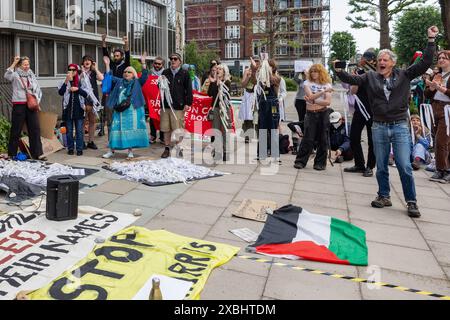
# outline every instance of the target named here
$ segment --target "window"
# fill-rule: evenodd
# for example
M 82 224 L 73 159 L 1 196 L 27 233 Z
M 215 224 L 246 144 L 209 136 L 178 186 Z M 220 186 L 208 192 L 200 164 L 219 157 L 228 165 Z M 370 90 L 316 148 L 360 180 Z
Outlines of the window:
M 51 19 L 52 15 L 52 0 L 35 0 L 36 16 L 36 24 L 51 25 L 52 23 Z
M 96 53 L 97 49 L 95 45 L 85 45 L 85 50 L 84 55 L 87 55 L 91 56 L 96 62 Z M 81 59 L 79 63 L 81 64 Z
M 107 32 L 106 28 L 107 22 L 107 12 L 106 1 L 108 0 L 97 0 L 96 3 L 96 10 L 97 16 L 96 14 L 97 28 L 97 33 L 102 34 L 106 34 Z
M 288 30 L 288 24 L 287 17 L 279 17 L 277 22 L 278 26 L 277 29 L 281 32 L 287 32 Z
M 22 21 L 29 22 L 33 22 L 33 0 L 16 0 L 15 3 L 15 19 Z
M 106 67 L 103 61 L 103 51 L 102 47 L 97 47 L 97 51 L 98 59 L 97 63 L 99 70 L 103 71 L 104 69 L 105 71 Z
M 54 26 L 62 28 L 67 28 L 67 0 L 54 0 Z
M 30 58 L 30 66 L 32 70 L 35 70 L 35 61 L 36 63 L 35 54 L 35 42 L 34 40 L 24 39 L 20 39 L 20 56 L 26 56 Z
M 294 0 L 293 3 L 294 8 L 301 8 L 302 6 L 302 1 L 300 0 Z
M 47 77 L 54 76 L 54 40 L 38 39 L 38 55 L 39 77 Z
M 84 0 L 83 3 L 83 15 L 84 31 L 86 32 L 95 33 L 95 0 Z
M 69 29 L 74 30 L 82 30 L 82 5 L 81 0 L 70 0 L 69 3 L 68 17 L 69 25 Z
M 231 8 L 227 8 L 226 11 L 225 17 L 225 21 L 229 22 L 230 21 L 240 21 L 240 12 L 238 7 L 233 7 Z
M 302 24 L 301 17 L 299 16 L 294 16 L 294 31 L 297 32 L 301 32 L 302 30 Z
M 56 47 L 57 53 L 57 74 L 65 74 L 67 73 L 68 61 L 68 44 L 66 43 L 57 43 Z
M 127 21 L 126 10 L 127 0 L 120 0 L 119 3 L 120 6 L 118 10 L 119 18 L 119 36 L 122 37 L 126 36 L 127 32 Z
M 311 26 L 311 30 L 316 31 L 321 30 L 321 21 L 319 20 L 313 20 L 313 22 Z
M 252 49 L 253 55 L 257 55 L 259 56 L 262 52 L 266 52 L 266 45 L 260 40 L 256 40 L 252 42 Z
M 109 4 L 108 9 L 108 33 L 110 36 L 117 37 L 118 35 L 117 21 L 118 17 L 117 12 L 117 0 L 108 0 Z M 143 12 L 146 13 L 145 9 Z
M 287 41 L 286 39 L 280 39 L 278 42 L 278 46 L 276 48 L 276 54 L 279 55 L 287 55 L 288 52 Z
M 317 55 L 320 54 L 321 48 L 321 46 L 319 45 L 314 45 L 313 44 L 312 49 L 313 54 Z
M 278 6 L 280 10 L 288 9 L 287 8 L 287 0 L 279 0 Z
M 83 46 L 79 45 L 72 44 L 72 50 L 71 63 L 74 63 L 78 64 L 81 62 L 83 54 L 82 51 L 82 47 Z
M 240 37 L 240 26 L 234 25 L 232 26 L 226 26 L 226 30 L 225 37 L 227 39 L 239 39 Z
M 265 12 L 265 0 L 253 0 L 253 12 Z
M 265 33 L 266 31 L 266 20 L 264 19 L 254 19 L 253 22 L 253 33 Z
M 227 43 L 226 44 L 226 48 L 225 57 L 228 59 L 236 58 L 240 58 L 240 45 L 239 43 L 229 42 Z
M 319 0 L 313 0 L 312 2 L 312 6 L 315 7 L 317 7 L 321 5 L 321 1 Z

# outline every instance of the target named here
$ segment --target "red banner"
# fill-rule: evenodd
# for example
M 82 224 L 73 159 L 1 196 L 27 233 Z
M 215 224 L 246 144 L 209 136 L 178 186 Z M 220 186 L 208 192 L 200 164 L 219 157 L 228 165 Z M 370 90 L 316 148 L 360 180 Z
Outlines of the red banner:
M 154 75 L 148 77 L 148 79 L 143 87 L 143 92 L 149 112 L 149 117 L 154 120 L 153 122 L 155 125 L 157 130 L 159 130 L 161 101 L 160 98 L 160 94 L 159 89 L 157 84 L 158 76 L 152 76 Z

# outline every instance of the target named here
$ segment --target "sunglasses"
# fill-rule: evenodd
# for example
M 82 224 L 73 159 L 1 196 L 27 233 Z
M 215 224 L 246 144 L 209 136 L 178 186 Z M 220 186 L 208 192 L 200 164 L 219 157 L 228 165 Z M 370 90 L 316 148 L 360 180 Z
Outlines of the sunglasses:
M 180 59 L 177 57 L 171 57 L 170 60 L 173 61 L 177 61 Z
M 124 74 L 133 74 L 133 72 L 131 71 L 124 71 Z
M 68 71 L 78 71 L 76 69 L 70 68 L 69 67 Z

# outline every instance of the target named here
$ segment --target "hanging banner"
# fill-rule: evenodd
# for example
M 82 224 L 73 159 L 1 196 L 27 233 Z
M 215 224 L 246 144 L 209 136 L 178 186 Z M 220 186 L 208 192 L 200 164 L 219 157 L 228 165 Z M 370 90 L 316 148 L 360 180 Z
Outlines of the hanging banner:
M 164 276 L 191 283 L 186 299 L 199 299 L 202 290 L 212 270 L 217 267 L 228 262 L 240 249 L 236 247 L 177 235 L 164 230 L 153 231 L 140 227 L 130 227 L 117 233 L 106 242 L 96 247 L 89 255 L 46 286 L 29 294 L 29 299 L 62 300 L 130 300 L 136 298 L 152 276 L 159 275 L 162 288 L 165 284 Z
M 149 76 L 146 82 L 143 87 L 143 93 L 149 112 L 149 116 L 153 121 L 156 127 L 156 130 L 159 130 L 160 118 L 160 114 L 161 104 L 159 88 L 157 83 L 159 76 Z
M 59 222 L 46 220 L 45 214 L 19 212 L 0 217 L 0 299 L 14 299 L 19 291 L 34 289 L 44 286 L 68 268 L 72 266 L 87 255 L 95 245 L 95 239 L 106 239 L 116 232 L 132 224 L 137 218 L 130 214 L 114 213 L 100 209 L 88 207 L 87 212 L 93 213 L 88 215 L 82 214 L 75 220 Z M 86 207 L 79 207 L 80 212 Z
M 185 115 L 185 128 L 188 132 L 193 133 L 200 134 L 204 135 L 206 131 L 212 128 L 212 122 L 207 120 L 208 113 L 211 108 L 213 103 L 212 98 L 206 95 L 195 92 L 192 106 L 188 110 Z

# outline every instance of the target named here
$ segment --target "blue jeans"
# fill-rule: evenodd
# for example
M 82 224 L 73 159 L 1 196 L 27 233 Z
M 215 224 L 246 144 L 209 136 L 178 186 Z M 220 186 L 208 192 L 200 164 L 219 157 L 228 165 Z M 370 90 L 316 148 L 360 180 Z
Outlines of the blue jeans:
M 390 197 L 389 171 L 388 166 L 390 151 L 390 146 L 392 143 L 396 166 L 399 173 L 406 202 L 416 202 L 416 193 L 411 161 L 412 145 L 411 132 L 407 120 L 403 121 L 398 121 L 394 123 L 390 123 L 374 122 L 372 128 L 372 134 L 374 146 L 374 151 L 377 164 L 377 179 L 379 187 L 378 195 L 382 197 Z
M 75 124 L 76 147 L 77 151 L 81 151 L 83 150 L 84 142 L 84 138 L 83 140 L 84 135 L 83 128 L 84 119 L 77 119 L 75 120 L 67 120 L 66 122 L 67 134 L 67 149 L 70 150 L 74 150 L 74 138 L 73 134 L 74 126 Z

